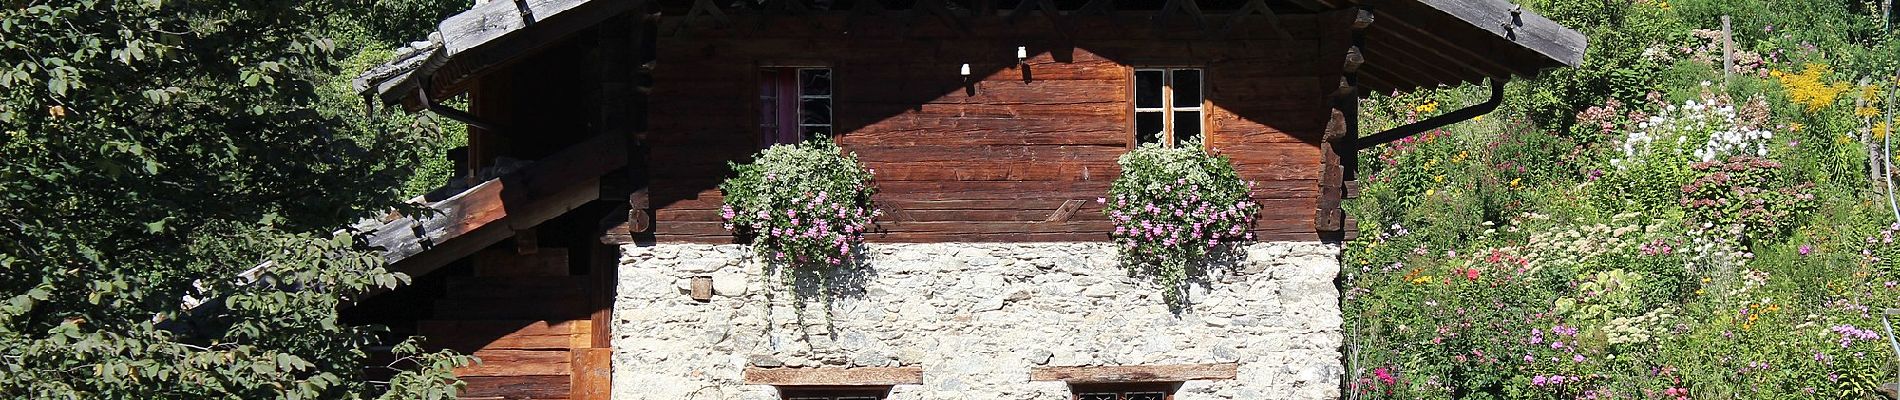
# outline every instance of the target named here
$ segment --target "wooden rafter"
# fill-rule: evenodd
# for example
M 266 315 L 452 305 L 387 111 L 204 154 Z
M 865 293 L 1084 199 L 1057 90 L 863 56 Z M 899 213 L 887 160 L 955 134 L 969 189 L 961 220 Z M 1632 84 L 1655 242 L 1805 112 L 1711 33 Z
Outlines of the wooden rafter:
M 1113 4 L 1113 0 L 1090 0 L 1081 7 L 1071 13 L 1071 15 L 1112 16 L 1117 15 L 1117 11 Z
M 405 216 L 374 229 L 366 238 L 369 245 L 383 249 L 385 259 L 393 270 L 418 276 L 511 236 L 518 230 L 528 229 L 582 205 L 599 199 L 599 180 L 604 174 L 625 164 L 623 136 L 602 134 L 512 173 L 484 182 L 447 199 L 427 204 L 435 211 L 429 215 Z
M 1259 14 L 1265 17 L 1270 26 L 1282 40 L 1292 40 L 1293 38 L 1289 31 L 1284 27 L 1278 15 L 1266 4 L 1265 0 L 1250 0 L 1239 9 L 1229 15 L 1221 28 L 1213 34 L 1216 38 L 1224 36 L 1229 33 L 1238 26 L 1241 20 L 1255 14 Z
M 1170 16 L 1176 13 L 1182 14 L 1194 22 L 1197 28 L 1205 31 L 1209 28 L 1204 13 L 1200 8 L 1195 0 L 1167 0 L 1162 7 L 1152 18 L 1153 29 L 1160 32 Z
M 918 17 L 926 15 L 934 16 L 942 23 L 960 34 L 967 34 L 968 30 L 963 25 L 956 14 L 949 10 L 944 0 L 917 0 L 911 9 L 907 10 L 900 19 L 905 26 L 914 28 Z
M 848 12 L 845 18 L 844 29 L 847 33 L 852 32 L 865 17 L 881 17 L 889 14 L 889 9 L 884 6 L 880 0 L 859 0 L 854 2 L 853 6 Z
M 1066 38 L 1070 34 L 1061 12 L 1053 0 L 1022 0 L 1017 7 L 1009 13 L 1006 19 L 1009 23 L 1013 24 L 1031 12 L 1039 11 L 1058 33 Z
M 725 27 L 731 25 L 731 20 L 723 10 L 711 0 L 695 0 L 688 12 L 668 30 L 667 36 L 676 36 L 683 29 L 697 20 L 703 18 L 710 18 L 717 27 Z

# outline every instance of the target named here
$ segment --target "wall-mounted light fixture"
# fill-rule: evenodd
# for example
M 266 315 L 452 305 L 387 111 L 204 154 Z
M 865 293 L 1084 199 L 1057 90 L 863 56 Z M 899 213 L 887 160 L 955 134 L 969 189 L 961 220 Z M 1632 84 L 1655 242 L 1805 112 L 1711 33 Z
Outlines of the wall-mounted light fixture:
M 964 88 L 967 96 L 975 96 L 975 86 L 972 80 L 972 70 L 970 64 L 966 63 L 961 64 L 959 72 L 962 78 Z
M 1026 65 L 1027 63 L 1028 54 L 1026 46 L 1019 46 L 1016 50 L 1016 56 L 1018 59 L 1019 64 Z

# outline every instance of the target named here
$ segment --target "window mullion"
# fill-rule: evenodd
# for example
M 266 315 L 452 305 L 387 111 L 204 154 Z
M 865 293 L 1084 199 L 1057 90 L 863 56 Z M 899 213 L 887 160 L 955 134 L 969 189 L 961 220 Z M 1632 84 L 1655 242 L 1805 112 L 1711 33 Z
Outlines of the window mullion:
M 1163 72 L 1162 99 L 1163 123 L 1162 142 L 1165 147 L 1173 147 L 1174 139 L 1174 125 L 1175 123 L 1173 114 L 1173 69 L 1165 69 Z

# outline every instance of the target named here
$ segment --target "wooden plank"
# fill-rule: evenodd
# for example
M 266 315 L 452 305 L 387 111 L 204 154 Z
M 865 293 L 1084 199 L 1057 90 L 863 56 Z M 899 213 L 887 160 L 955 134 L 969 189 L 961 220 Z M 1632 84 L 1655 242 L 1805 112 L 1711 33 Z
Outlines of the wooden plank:
M 520 0 L 527 6 L 525 15 L 515 1 L 492 1 L 480 4 L 442 21 L 437 28 L 441 35 L 446 60 L 440 68 L 418 72 L 433 75 L 436 97 L 443 98 L 466 89 L 473 78 L 489 73 L 497 67 L 531 54 L 644 3 L 639 1 L 539 0 Z
M 572 394 L 568 397 L 575 400 L 607 400 L 611 399 L 612 349 L 605 348 L 574 349 L 570 364 L 572 368 L 571 378 L 571 386 Z
M 511 236 L 514 230 L 530 228 L 599 198 L 598 177 L 624 164 L 624 137 L 602 134 L 500 178 L 492 179 L 447 199 L 428 205 L 436 212 L 425 216 L 406 216 L 376 229 L 366 238 L 370 246 L 384 249 L 384 256 L 394 270 L 420 276 L 444 264 Z M 434 257 L 421 258 L 425 253 L 436 253 Z
M 588 290 L 585 277 L 571 276 L 561 277 L 454 277 L 449 279 L 445 297 L 454 298 L 500 298 L 530 296 L 575 294 L 582 293 Z
M 459 399 L 566 399 L 570 393 L 571 377 L 565 374 L 555 375 L 505 376 L 472 376 L 460 377 L 466 384 L 460 394 Z
M 553 350 L 570 348 L 575 337 L 590 334 L 592 330 L 584 325 L 591 325 L 591 321 L 499 320 L 426 320 L 417 322 L 417 333 L 428 338 L 426 345 L 431 348 L 450 349 L 465 353 L 471 353 L 487 350 Z
M 592 311 L 591 302 L 585 296 L 575 295 L 562 295 L 527 299 L 517 298 L 445 299 L 434 302 L 432 318 L 452 320 L 571 320 L 588 318 Z
M 569 275 L 569 261 L 567 249 L 563 248 L 539 249 L 536 254 L 517 254 L 516 252 L 499 249 L 488 250 L 479 253 L 473 258 L 475 273 L 477 277 L 556 277 Z
M 1237 364 L 1233 363 L 1215 364 L 1149 365 L 1123 366 L 1069 367 L 1035 367 L 1030 370 L 1030 381 L 1064 381 L 1072 383 L 1122 383 L 1145 382 L 1178 382 L 1198 380 L 1219 380 L 1234 379 L 1237 375 Z
M 884 386 L 914 384 L 922 384 L 922 369 L 917 367 L 872 367 L 850 368 L 765 368 L 749 367 L 744 370 L 743 383 L 750 385 L 799 386 Z
M 1507 40 L 1565 65 L 1579 66 L 1587 46 L 1587 38 L 1582 34 L 1505 0 L 1417 0 L 1416 3 L 1456 18 L 1471 26 L 1489 33 L 1500 39 Z
M 1050 214 L 1051 215 L 1042 222 L 1068 222 L 1086 202 L 1082 200 L 1067 200 L 1058 209 Z
M 561 375 L 569 375 L 571 370 L 570 366 L 572 357 L 569 350 L 490 350 L 480 351 L 472 354 L 482 360 L 477 364 L 455 369 L 455 374 L 459 377 L 492 376 Z

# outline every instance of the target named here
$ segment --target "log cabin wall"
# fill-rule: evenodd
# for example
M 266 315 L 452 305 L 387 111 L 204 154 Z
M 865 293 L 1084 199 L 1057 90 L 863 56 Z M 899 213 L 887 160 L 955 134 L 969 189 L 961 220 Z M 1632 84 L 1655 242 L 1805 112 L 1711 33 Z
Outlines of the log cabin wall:
M 825 66 L 833 70 L 835 138 L 876 172 L 877 205 L 887 212 L 868 240 L 886 242 L 972 242 L 1105 241 L 1113 228 L 1096 203 L 1119 173 L 1115 160 L 1133 146 L 1131 85 L 1134 67 L 1191 67 L 1205 70 L 1206 145 L 1232 159 L 1243 178 L 1258 182 L 1254 195 L 1264 208 L 1254 233 L 1262 240 L 1323 240 L 1314 223 L 1322 168 L 1321 140 L 1330 115 L 1331 94 L 1340 82 L 1350 19 L 1339 13 L 1279 16 L 1284 37 L 1262 16 L 1215 38 L 1222 18 L 1211 18 L 1209 31 L 1178 15 L 1158 29 L 1147 12 L 1114 16 L 1049 18 L 1034 13 L 1012 22 L 1006 17 L 959 18 L 963 32 L 927 15 L 902 24 L 898 16 L 850 21 L 842 15 L 779 18 L 737 17 L 727 28 L 669 18 L 659 29 L 648 141 L 657 242 L 732 242 L 721 223 L 719 182 L 731 174 L 726 162 L 743 161 L 759 149 L 759 69 L 774 66 Z M 1082 208 L 1065 221 L 1047 221 L 1066 203 L 1079 201 Z M 958 68 L 967 62 L 975 71 L 967 86 Z M 1029 48 L 1027 65 L 1017 65 L 1016 47 Z

